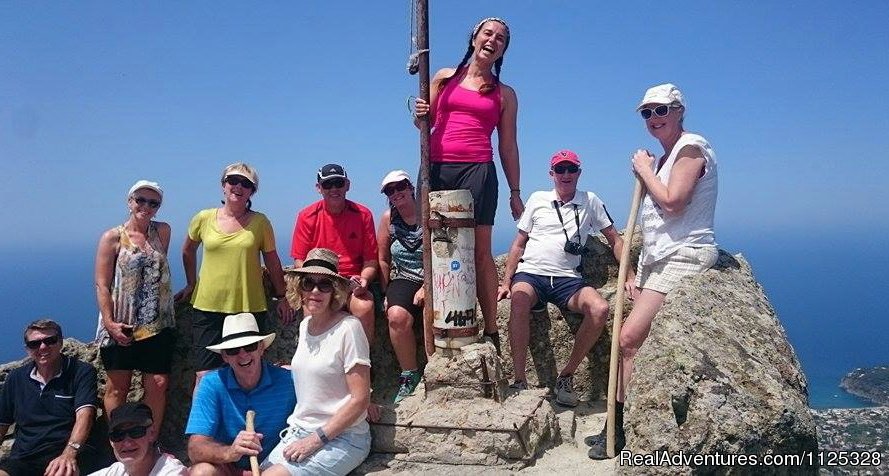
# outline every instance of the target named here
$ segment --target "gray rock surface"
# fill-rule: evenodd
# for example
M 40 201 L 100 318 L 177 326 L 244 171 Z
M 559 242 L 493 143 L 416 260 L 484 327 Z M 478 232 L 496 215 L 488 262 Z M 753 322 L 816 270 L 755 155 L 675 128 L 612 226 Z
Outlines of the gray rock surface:
M 815 424 L 808 407 L 807 383 L 795 354 L 775 313 L 755 279 L 747 262 L 739 255 L 734 257 L 722 252 L 715 267 L 700 275 L 688 278 L 669 296 L 652 327 L 651 334 L 637 356 L 634 376 L 626 403 L 625 425 L 629 450 L 634 453 L 650 453 L 663 450 L 675 454 L 681 451 L 687 454 L 787 454 L 817 451 Z M 619 472 L 626 474 L 683 474 L 693 468 L 685 467 L 654 468 L 622 467 Z M 815 473 L 816 469 L 757 467 L 756 474 Z M 745 473 L 753 470 L 741 467 L 698 468 L 694 469 L 714 474 Z

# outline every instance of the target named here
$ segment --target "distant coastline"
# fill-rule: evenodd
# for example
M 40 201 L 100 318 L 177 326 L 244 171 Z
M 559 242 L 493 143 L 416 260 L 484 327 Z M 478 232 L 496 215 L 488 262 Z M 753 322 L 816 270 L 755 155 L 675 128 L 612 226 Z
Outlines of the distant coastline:
M 873 402 L 878 405 L 885 406 L 889 406 L 889 366 L 878 366 L 869 368 L 858 368 L 848 373 L 841 381 L 840 387 L 852 394 Z

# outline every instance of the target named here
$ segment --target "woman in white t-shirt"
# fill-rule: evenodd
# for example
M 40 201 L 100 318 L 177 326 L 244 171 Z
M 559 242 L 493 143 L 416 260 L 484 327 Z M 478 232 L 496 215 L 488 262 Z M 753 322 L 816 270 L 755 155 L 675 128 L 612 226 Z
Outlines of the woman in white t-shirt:
M 297 285 L 305 316 L 300 325 L 297 349 L 291 363 L 297 403 L 279 443 L 268 456 L 266 475 L 329 474 L 346 475 L 368 456 L 371 439 L 366 419 L 370 396 L 370 358 L 367 338 L 358 319 L 342 310 L 349 297 L 349 281 L 338 273 L 338 255 L 329 249 L 315 248 L 308 253 L 302 267 L 289 271 L 297 274 Z
M 665 153 L 658 159 L 646 150 L 637 150 L 631 157 L 633 172 L 644 185 L 646 192 L 640 209 L 643 243 L 635 283 L 627 285 L 630 297 L 634 299 L 633 308 L 620 331 L 620 361 L 616 408 L 616 452 L 624 446 L 623 417 L 623 404 L 633 369 L 634 358 L 650 332 L 652 322 L 669 292 L 677 286 L 681 278 L 703 272 L 715 264 L 718 256 L 713 225 L 717 190 L 717 164 L 713 150 L 702 136 L 684 130 L 685 100 L 676 85 L 666 83 L 648 89 L 637 109 L 644 120 L 648 132 L 661 143 Z M 604 429 L 602 433 L 587 438 L 586 442 L 592 447 L 588 455 L 595 459 L 606 459 Z

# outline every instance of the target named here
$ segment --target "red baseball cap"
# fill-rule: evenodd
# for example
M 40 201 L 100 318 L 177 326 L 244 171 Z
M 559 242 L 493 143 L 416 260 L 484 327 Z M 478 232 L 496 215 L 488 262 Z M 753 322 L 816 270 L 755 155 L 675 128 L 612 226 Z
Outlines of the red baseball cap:
M 580 165 L 580 161 L 578 155 L 572 151 L 565 149 L 557 152 L 552 156 L 550 166 L 554 166 L 559 163 L 566 162 L 577 165 Z

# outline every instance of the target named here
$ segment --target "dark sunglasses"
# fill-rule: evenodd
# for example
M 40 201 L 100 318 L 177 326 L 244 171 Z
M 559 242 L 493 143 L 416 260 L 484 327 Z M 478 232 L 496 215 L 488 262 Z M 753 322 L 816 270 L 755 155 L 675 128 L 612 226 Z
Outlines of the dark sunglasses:
M 151 209 L 157 209 L 161 206 L 161 201 L 156 200 L 152 199 L 148 199 L 143 197 L 133 197 L 133 201 L 139 206 L 143 206 L 147 204 Z
M 334 188 L 341 188 L 345 186 L 345 179 L 341 178 L 335 178 L 330 180 L 322 181 L 320 184 L 322 189 L 327 190 Z
M 232 186 L 236 185 L 240 185 L 245 188 L 251 189 L 255 189 L 254 183 L 248 179 L 244 177 L 236 175 L 230 175 L 224 178 L 224 182 Z
M 321 279 L 317 281 L 310 278 L 303 278 L 300 283 L 300 288 L 302 291 L 309 292 L 313 291 L 316 287 L 320 292 L 325 293 L 329 293 L 333 291 L 334 287 L 333 282 L 329 279 Z
M 566 172 L 566 171 L 570 174 L 576 174 L 579 170 L 579 166 L 574 164 L 558 164 L 552 167 L 553 172 L 557 174 L 562 174 Z
M 653 114 L 659 117 L 663 117 L 667 115 L 671 109 L 675 109 L 680 106 L 664 105 L 660 105 L 653 108 L 644 108 L 639 111 L 643 119 L 649 119 Z
M 115 430 L 108 433 L 109 440 L 113 442 L 122 442 L 127 436 L 131 439 L 136 439 L 146 436 L 149 426 L 136 426 L 131 428 L 123 430 Z
M 57 344 L 60 340 L 58 335 L 54 336 L 51 336 L 36 340 L 32 340 L 26 341 L 26 347 L 33 350 L 40 348 L 41 344 L 45 344 L 47 346 L 52 346 Z
M 410 186 L 409 182 L 406 181 L 402 181 L 395 184 L 388 185 L 383 189 L 383 193 L 388 197 L 398 192 L 406 191 Z
M 259 342 L 254 342 L 254 343 L 239 347 L 226 349 L 223 349 L 223 351 L 226 355 L 233 356 L 237 356 L 242 349 L 248 353 L 256 351 L 258 348 Z

